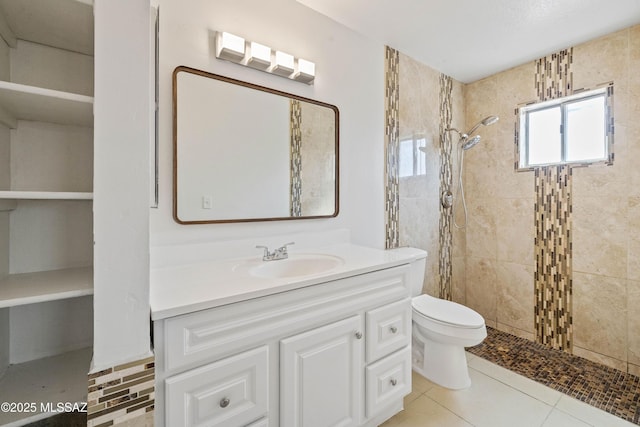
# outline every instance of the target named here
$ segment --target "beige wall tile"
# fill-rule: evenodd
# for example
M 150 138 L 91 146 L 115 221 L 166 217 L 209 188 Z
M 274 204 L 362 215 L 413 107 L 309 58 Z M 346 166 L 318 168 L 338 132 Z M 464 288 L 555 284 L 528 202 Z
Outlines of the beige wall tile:
M 628 279 L 633 280 L 640 280 L 640 196 L 636 197 L 629 197 L 628 202 L 628 249 L 627 272 Z
M 466 305 L 466 274 L 465 269 L 466 261 L 464 257 L 458 257 L 454 256 L 452 260 L 452 300 L 456 302 L 461 304 Z
M 507 325 L 525 332 L 532 334 L 534 333 L 534 304 L 533 274 L 534 268 L 532 264 L 527 265 L 503 262 L 497 262 L 496 266 L 497 286 L 497 303 L 496 316 L 498 325 Z
M 625 372 L 627 371 L 627 365 L 626 361 L 607 356 L 584 348 L 574 346 L 573 353 L 575 355 L 612 368 Z
M 508 199 L 498 199 L 495 207 L 496 215 L 497 257 L 499 261 L 513 262 L 533 266 L 535 261 L 534 256 L 535 222 L 534 224 L 534 202 L 532 198 L 512 198 Z
M 623 279 L 573 272 L 573 306 L 574 346 L 585 349 L 622 361 L 627 361 L 627 306 L 626 291 L 627 281 Z
M 518 337 L 527 339 L 531 341 L 535 341 L 535 334 L 532 332 L 526 331 L 506 325 L 501 323 L 497 323 L 497 329 L 503 332 L 505 332 Z
M 466 264 L 466 305 L 481 314 L 485 319 L 488 325 L 495 325 L 497 305 L 496 293 L 497 291 L 497 278 L 495 260 L 486 258 L 468 257 Z
M 574 47 L 573 70 L 574 89 L 581 88 L 592 87 L 598 84 L 613 80 L 621 80 L 627 77 L 629 62 L 629 29 L 626 29 L 604 36 L 583 44 Z
M 627 278 L 627 239 L 628 231 L 626 227 L 627 215 L 627 199 L 611 197 L 573 197 L 573 246 L 573 272 L 583 272 L 621 278 Z
M 640 281 L 629 280 L 627 283 L 628 289 L 628 362 L 640 366 Z
M 468 225 L 466 229 L 466 248 L 467 257 L 480 257 L 484 258 L 497 259 L 497 252 L 495 204 L 495 199 L 483 198 L 470 198 L 467 201 L 468 214 L 467 219 Z M 461 205 L 455 214 L 459 224 L 464 223 L 464 214 Z

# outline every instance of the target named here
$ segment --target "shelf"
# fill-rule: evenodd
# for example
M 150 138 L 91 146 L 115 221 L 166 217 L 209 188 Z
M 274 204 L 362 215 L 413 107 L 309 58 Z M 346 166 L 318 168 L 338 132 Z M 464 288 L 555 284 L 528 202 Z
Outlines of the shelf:
M 14 0 L 0 0 L 0 35 L 11 47 L 15 47 L 17 39 L 29 41 L 87 55 L 93 55 L 94 35 L 93 0 L 56 0 L 36 1 Z
M 89 267 L 82 267 L 31 273 L 14 274 L 0 280 L 0 308 L 78 297 L 93 294 L 93 269 Z
M 0 80 L 0 122 L 8 127 L 17 128 L 17 120 L 25 120 L 38 121 L 58 124 L 91 127 L 93 123 L 93 98 L 88 96 L 8 82 Z
M 75 200 L 93 200 L 93 193 L 89 192 L 59 192 L 37 191 L 0 191 L 0 200 Z
M 24 363 L 9 366 L 4 376 L 0 378 L 0 402 L 33 402 L 37 404 L 37 413 L 22 413 L 0 412 L 0 426 L 18 426 L 54 415 L 40 412 L 40 403 L 77 402 L 86 402 L 87 396 L 87 375 L 89 371 L 92 352 L 91 348 L 87 348 Z

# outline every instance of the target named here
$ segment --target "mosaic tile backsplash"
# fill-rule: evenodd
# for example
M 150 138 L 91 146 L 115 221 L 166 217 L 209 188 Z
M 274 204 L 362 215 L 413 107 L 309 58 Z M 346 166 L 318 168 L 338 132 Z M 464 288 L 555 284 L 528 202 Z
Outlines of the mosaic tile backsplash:
M 108 427 L 126 423 L 132 420 L 143 417 L 154 410 L 155 396 L 155 369 L 154 356 L 144 359 L 120 365 L 88 375 L 87 427 Z

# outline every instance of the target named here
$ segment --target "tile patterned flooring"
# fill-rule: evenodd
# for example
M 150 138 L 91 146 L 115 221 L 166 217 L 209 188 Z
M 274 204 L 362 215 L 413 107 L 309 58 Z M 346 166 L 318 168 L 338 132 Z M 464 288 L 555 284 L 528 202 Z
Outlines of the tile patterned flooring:
M 555 378 L 559 385 L 557 389 L 500 366 L 511 361 L 510 368 L 514 370 L 518 360 L 525 368 L 523 374 L 528 375 L 539 371 L 533 369 L 529 351 L 540 350 L 533 346 L 533 350 L 514 346 L 522 343 L 514 336 L 496 336 L 496 330 L 488 330 L 490 335 L 483 345 L 470 350 L 484 355 L 480 358 L 468 351 L 467 355 L 472 383 L 470 389 L 454 391 L 439 386 L 414 373 L 412 393 L 405 398 L 405 410 L 384 423 L 382 427 L 636 427 L 638 412 L 638 387 L 632 375 L 629 391 L 636 395 L 635 424 L 584 402 L 594 399 L 605 402 L 608 408 L 632 407 L 614 396 L 604 397 L 611 388 L 606 386 L 588 391 L 587 386 L 599 387 L 603 384 L 594 378 L 587 380 L 584 375 L 577 375 L 575 381 L 568 380 L 563 369 L 574 369 L 550 359 L 548 354 L 544 354 L 545 358 L 533 362 L 540 367 L 548 366 L 547 383 L 553 385 Z M 579 385 L 577 394 L 571 391 L 574 384 Z M 497 362 L 485 360 L 484 356 L 493 357 Z M 586 369 L 586 374 L 594 374 L 592 370 Z M 612 382 L 616 382 L 614 375 Z
M 554 389 L 640 426 L 640 378 L 636 376 L 560 351 L 550 349 L 542 345 L 488 327 L 488 338 L 480 345 L 468 349 L 469 352 Z

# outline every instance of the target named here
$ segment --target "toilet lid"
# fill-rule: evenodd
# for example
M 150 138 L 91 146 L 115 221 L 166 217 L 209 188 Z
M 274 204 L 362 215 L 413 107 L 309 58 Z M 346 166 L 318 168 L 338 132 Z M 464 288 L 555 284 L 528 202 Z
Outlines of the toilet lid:
M 472 309 L 457 303 L 424 295 L 421 295 L 412 299 L 412 308 L 424 316 L 437 321 L 465 328 L 478 328 L 485 325 L 483 317 Z

